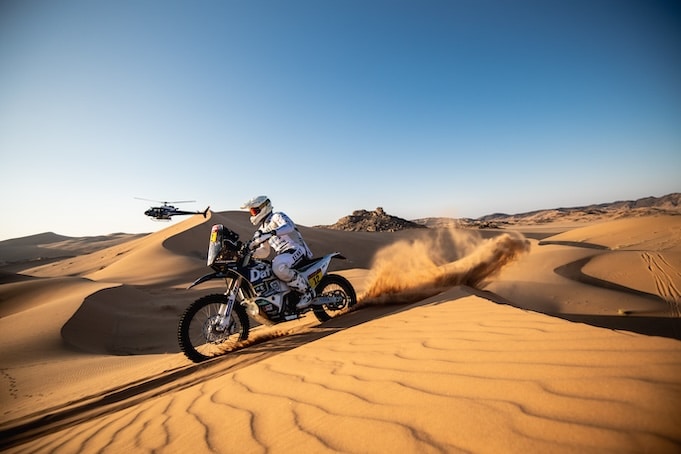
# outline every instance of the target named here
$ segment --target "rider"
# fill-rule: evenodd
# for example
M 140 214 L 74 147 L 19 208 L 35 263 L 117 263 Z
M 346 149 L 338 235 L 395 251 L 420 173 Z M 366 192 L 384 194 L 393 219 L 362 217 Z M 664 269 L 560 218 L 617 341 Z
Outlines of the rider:
M 293 268 L 305 258 L 312 258 L 312 254 L 292 220 L 284 212 L 274 212 L 271 202 L 267 196 L 258 196 L 245 203 L 241 208 L 249 210 L 251 215 L 250 220 L 253 225 L 258 227 L 254 234 L 251 244 L 255 257 L 263 258 L 268 256 L 270 252 L 270 246 L 275 250 L 276 254 L 272 261 L 273 270 L 276 276 L 301 295 L 296 307 L 298 309 L 303 309 L 309 306 L 314 296 L 314 291 L 305 277 Z

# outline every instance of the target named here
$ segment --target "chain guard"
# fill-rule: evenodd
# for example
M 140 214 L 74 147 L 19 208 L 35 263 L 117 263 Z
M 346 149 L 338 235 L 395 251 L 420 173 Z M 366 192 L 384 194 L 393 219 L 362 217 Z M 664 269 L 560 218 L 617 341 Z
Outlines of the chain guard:
M 312 305 L 317 306 L 325 306 L 331 310 L 339 310 L 344 308 L 347 304 L 343 291 L 337 290 L 330 293 L 326 293 L 317 297 L 312 301 Z

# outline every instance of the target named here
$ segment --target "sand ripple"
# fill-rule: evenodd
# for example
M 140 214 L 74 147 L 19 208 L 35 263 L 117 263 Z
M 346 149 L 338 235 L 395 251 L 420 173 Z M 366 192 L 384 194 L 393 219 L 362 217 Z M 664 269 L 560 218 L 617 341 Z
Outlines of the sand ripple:
M 407 310 L 342 331 L 260 362 L 127 409 L 45 437 L 16 449 L 27 452 L 184 452 L 189 449 L 195 452 L 387 452 L 530 451 L 571 452 L 636 451 L 677 452 L 681 446 L 681 386 L 681 346 L 678 341 L 610 331 L 492 303 L 475 296 L 465 296 L 459 289 Z

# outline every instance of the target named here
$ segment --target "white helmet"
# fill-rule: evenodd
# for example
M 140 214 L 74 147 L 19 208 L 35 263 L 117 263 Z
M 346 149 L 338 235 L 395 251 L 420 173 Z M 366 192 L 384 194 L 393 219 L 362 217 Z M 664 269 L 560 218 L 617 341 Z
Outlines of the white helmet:
M 267 196 L 262 195 L 254 198 L 245 203 L 241 208 L 244 209 L 249 209 L 251 215 L 250 220 L 253 225 L 257 226 L 271 213 L 273 208 L 271 202 Z

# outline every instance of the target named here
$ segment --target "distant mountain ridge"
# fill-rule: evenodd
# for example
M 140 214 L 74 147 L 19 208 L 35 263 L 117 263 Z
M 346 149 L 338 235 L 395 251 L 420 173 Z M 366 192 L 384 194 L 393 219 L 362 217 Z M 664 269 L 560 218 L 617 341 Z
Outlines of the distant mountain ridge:
M 681 215 L 681 193 L 672 193 L 661 197 L 647 197 L 634 200 L 610 202 L 577 207 L 536 210 L 517 214 L 495 213 L 475 219 L 467 218 L 424 218 L 412 220 L 414 222 L 429 227 L 441 227 L 450 226 L 486 228 L 499 228 L 505 225 L 513 225 L 517 224 L 532 225 L 545 224 L 558 221 L 569 222 L 582 222 L 655 215 Z

